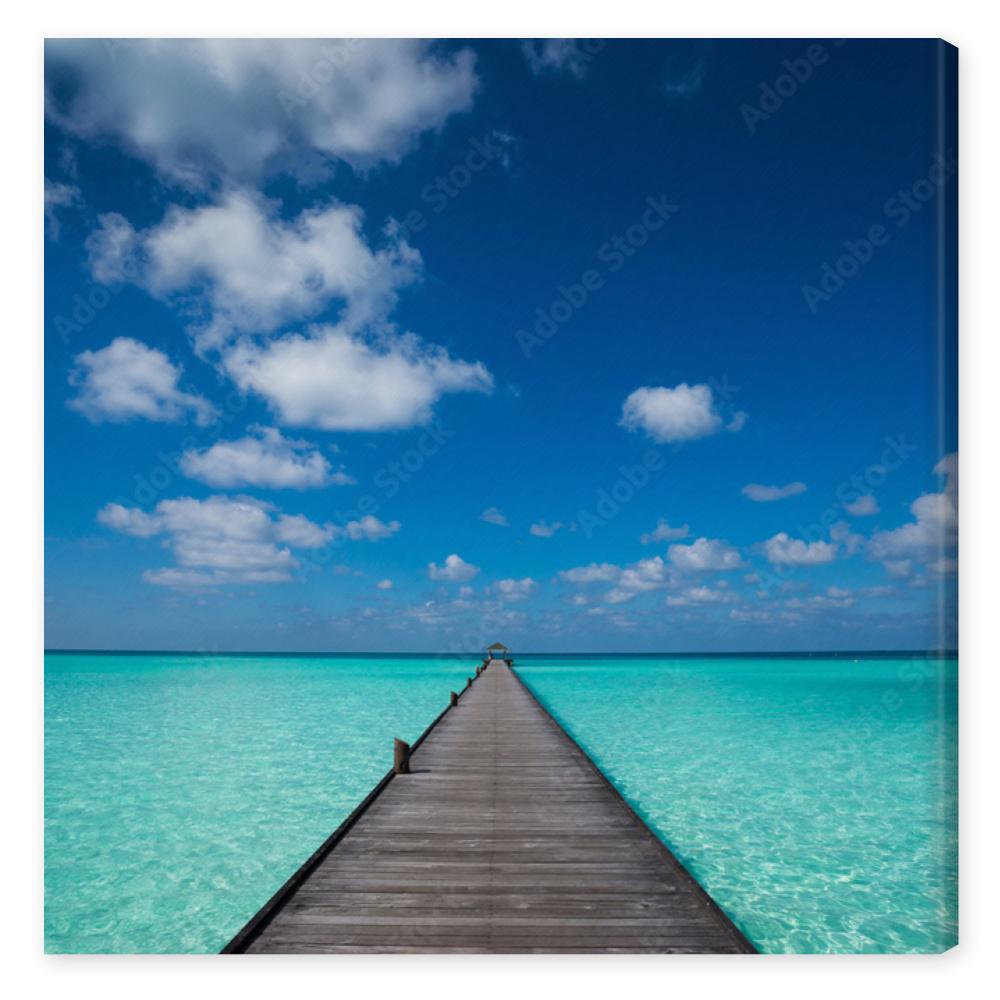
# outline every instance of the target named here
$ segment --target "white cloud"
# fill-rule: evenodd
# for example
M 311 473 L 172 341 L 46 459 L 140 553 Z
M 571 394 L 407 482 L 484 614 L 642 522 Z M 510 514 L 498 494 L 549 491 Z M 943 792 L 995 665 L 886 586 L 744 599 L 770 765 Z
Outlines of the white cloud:
M 737 608 L 733 608 L 729 613 L 729 618 L 734 621 L 743 624 L 768 624 L 772 622 L 773 616 L 769 611 L 761 609 Z
M 936 465 L 934 471 L 946 479 L 943 492 L 923 494 L 909 506 L 915 520 L 893 530 L 877 532 L 869 542 L 868 551 L 873 558 L 886 562 L 918 560 L 930 563 L 941 559 L 945 552 L 957 547 L 958 519 L 958 455 L 954 453 L 947 456 Z
M 775 565 L 801 566 L 822 564 L 831 562 L 836 558 L 837 548 L 836 544 L 822 541 L 807 542 L 800 539 L 794 539 L 784 532 L 780 532 L 764 543 L 764 552 L 769 561 Z
M 248 435 L 238 440 L 219 442 L 204 450 L 188 450 L 180 458 L 180 468 L 184 475 L 216 487 L 226 488 L 257 486 L 274 489 L 304 489 L 353 483 L 353 479 L 341 470 L 334 471 L 325 457 L 308 442 L 283 437 L 277 429 L 253 426 Z
M 520 579 L 509 578 L 496 581 L 493 585 L 493 590 L 501 599 L 512 600 L 524 599 L 532 593 L 538 584 L 530 576 Z
M 871 495 L 862 495 L 853 501 L 843 505 L 845 510 L 851 515 L 856 517 L 871 516 L 878 514 L 880 510 L 878 503 L 875 497 Z
M 861 549 L 865 540 L 862 535 L 852 532 L 850 525 L 845 521 L 838 521 L 829 526 L 829 534 L 832 541 L 844 547 L 846 555 L 851 556 Z
M 667 606 L 689 606 L 731 604 L 739 603 L 739 597 L 727 588 L 723 587 L 712 588 L 707 586 L 700 586 L 687 589 L 679 595 L 669 595 L 666 600 Z
M 620 566 L 608 563 L 593 563 L 586 566 L 577 567 L 559 572 L 559 576 L 563 581 L 574 584 L 583 584 L 603 582 L 612 582 L 618 579 L 622 571 Z
M 173 551 L 178 567 L 148 571 L 144 576 L 147 582 L 176 586 L 211 586 L 230 583 L 283 582 L 291 578 L 292 571 L 300 566 L 290 549 L 319 549 L 341 538 L 376 541 L 390 536 L 400 529 L 399 521 L 385 523 L 370 515 L 340 527 L 330 523 L 319 525 L 303 515 L 278 512 L 272 505 L 253 498 L 216 495 L 203 500 L 186 497 L 159 502 L 151 513 L 110 502 L 98 512 L 98 522 L 112 529 L 142 539 L 164 534 L 166 547 Z
M 555 72 L 564 71 L 579 79 L 585 75 L 590 55 L 580 47 L 579 40 L 562 38 L 547 38 L 534 40 L 529 39 L 522 41 L 522 51 L 532 72 L 537 75 L 547 72 Z
M 490 507 L 483 511 L 480 517 L 485 522 L 499 526 L 508 527 L 509 523 L 507 519 L 499 509 L 495 507 Z
M 60 182 L 54 182 L 45 177 L 44 184 L 44 208 L 46 235 L 53 240 L 58 240 L 61 230 L 61 226 L 57 210 L 81 203 L 81 191 L 75 186 Z
M 943 555 L 927 564 L 927 571 L 934 575 L 941 576 L 955 574 L 958 570 L 958 562 L 956 558 Z
M 904 579 L 910 576 L 913 568 L 911 560 L 886 560 L 882 563 L 888 574 L 895 579 Z
M 445 350 L 425 343 L 413 335 L 384 337 L 375 341 L 349 335 L 342 327 L 324 326 L 311 329 L 308 336 L 292 335 L 262 346 L 246 342 L 233 349 L 225 359 L 226 369 L 240 387 L 263 396 L 286 424 L 332 430 L 380 430 L 404 428 L 430 421 L 436 400 L 447 392 L 490 392 L 494 381 L 482 363 L 473 364 L 451 358 Z
M 826 593 L 802 598 L 797 597 L 785 600 L 785 607 L 792 610 L 800 611 L 823 610 L 834 608 L 847 608 L 853 606 L 856 601 L 855 595 L 848 589 L 829 586 Z
M 454 582 L 466 582 L 474 577 L 479 571 L 479 567 L 466 562 L 457 554 L 450 554 L 440 566 L 432 562 L 428 566 L 428 572 L 430 579 Z
M 329 541 L 335 532 L 331 525 L 320 526 L 299 515 L 274 514 L 270 506 L 249 498 L 213 496 L 203 500 L 186 497 L 161 501 L 151 513 L 113 503 L 106 505 L 98 514 L 99 522 L 112 529 L 138 537 L 166 536 L 166 545 L 172 552 L 179 566 L 150 571 L 143 575 L 147 582 L 175 586 L 211 586 L 230 583 L 284 582 L 299 565 L 289 548 L 317 548 Z
M 798 481 L 781 486 L 775 486 L 752 483 L 745 486 L 741 491 L 743 495 L 756 502 L 770 502 L 786 498 L 806 492 L 806 485 Z
M 548 523 L 543 520 L 532 524 L 529 529 L 530 534 L 537 537 L 548 538 L 552 537 L 555 533 L 563 527 L 561 522 Z
M 275 536 L 278 540 L 294 547 L 311 549 L 320 548 L 329 543 L 337 534 L 336 526 L 328 524 L 323 526 L 315 524 L 303 515 L 293 515 L 281 514 L 276 521 Z
M 384 590 L 389 590 L 393 588 L 393 579 L 386 578 L 377 582 L 376 585 L 377 589 Z
M 642 387 L 632 392 L 623 404 L 620 426 L 630 431 L 643 430 L 657 442 L 675 442 L 693 440 L 717 433 L 723 426 L 723 419 L 716 407 L 711 387 L 707 384 L 690 385 L 682 383 L 675 387 Z M 728 429 L 737 430 L 743 426 L 745 418 Z
M 640 537 L 640 543 L 644 545 L 662 541 L 668 541 L 680 539 L 686 537 L 689 533 L 689 526 L 686 524 L 680 527 L 671 527 L 666 519 L 659 519 L 656 526 L 652 532 L 642 534 Z
M 376 541 L 390 537 L 401 529 L 400 522 L 396 520 L 386 523 L 372 515 L 366 515 L 357 520 L 349 521 L 344 527 L 343 532 L 353 541 Z
M 172 363 L 166 354 L 129 337 L 119 337 L 103 349 L 83 352 L 75 357 L 69 381 L 79 394 L 67 404 L 95 423 L 104 421 L 121 422 L 141 418 L 159 422 L 178 422 L 191 415 L 200 426 L 209 423 L 216 418 L 216 410 L 205 398 L 179 389 L 182 369 Z
M 705 537 L 701 537 L 690 544 L 674 544 L 669 547 L 668 554 L 671 561 L 678 569 L 689 572 L 710 571 L 727 571 L 743 567 L 743 561 L 737 549 L 720 540 L 711 540 Z
M 89 140 L 112 139 L 174 181 L 201 188 L 218 178 L 254 182 L 265 175 L 288 169 L 302 181 L 324 179 L 330 162 L 340 159 L 360 168 L 402 158 L 422 131 L 441 128 L 449 115 L 469 108 L 477 85 L 473 54 L 467 49 L 439 56 L 428 42 L 412 39 L 149 39 L 143 40 L 51 39 L 46 43 L 47 112 L 50 118 L 71 133 Z
M 100 226 L 85 241 L 94 278 L 107 285 L 131 280 L 157 299 L 177 304 L 193 319 L 191 327 L 199 350 L 219 349 L 241 333 L 269 333 L 286 324 L 311 317 L 334 302 L 344 303 L 343 321 L 353 330 L 385 315 L 393 306 L 399 288 L 417 279 L 421 268 L 420 254 L 400 238 L 387 238 L 383 248 L 371 250 L 362 233 L 363 214 L 359 208 L 331 200 L 303 211 L 291 221 L 281 218 L 279 204 L 249 190 L 229 189 L 214 203 L 190 207 L 171 206 L 159 223 L 138 231 L 123 216 L 113 213 L 99 216 Z
M 146 538 L 160 533 L 163 529 L 162 523 L 160 519 L 137 508 L 128 508 L 116 503 L 109 503 L 98 512 L 97 518 L 100 523 L 114 530 L 137 537 Z
M 147 570 L 142 573 L 142 579 L 147 583 L 179 589 L 197 589 L 217 586 L 224 582 L 231 582 L 221 578 L 222 574 L 205 572 L 197 570 L 170 568 L 163 568 L 156 570 Z
M 659 556 L 640 560 L 624 568 L 617 579 L 615 588 L 605 597 L 611 603 L 621 603 L 639 593 L 664 587 L 672 580 L 671 572 L 666 562 Z

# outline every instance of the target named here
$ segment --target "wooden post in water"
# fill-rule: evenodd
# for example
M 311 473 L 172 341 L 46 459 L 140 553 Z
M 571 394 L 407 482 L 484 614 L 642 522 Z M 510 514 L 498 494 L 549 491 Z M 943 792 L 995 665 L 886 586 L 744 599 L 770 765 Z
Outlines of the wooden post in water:
M 458 703 L 459 697 L 457 693 L 451 690 L 450 695 L 450 703 L 451 707 L 457 707 Z
M 397 774 L 406 774 L 410 773 L 409 761 L 410 749 L 410 745 L 401 739 L 395 738 L 393 748 L 393 771 Z

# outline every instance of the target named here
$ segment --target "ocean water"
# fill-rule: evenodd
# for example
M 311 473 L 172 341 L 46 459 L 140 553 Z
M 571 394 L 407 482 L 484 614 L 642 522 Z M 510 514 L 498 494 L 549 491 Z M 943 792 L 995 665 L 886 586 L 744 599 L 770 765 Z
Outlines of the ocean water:
M 677 659 L 552 658 L 525 662 L 520 675 L 749 938 L 764 952 L 939 952 L 957 941 L 957 663 L 953 659 L 852 657 L 817 659 Z
M 954 661 L 915 659 L 754 659 L 527 657 L 517 661 L 524 679 L 762 951 L 937 951 L 954 944 L 956 929 L 955 745 L 957 668 Z M 45 939 L 48 952 L 212 952 L 220 948 L 349 812 L 390 766 L 392 736 L 415 740 L 470 673 L 472 658 L 56 654 L 45 657 Z
M 448 693 L 469 675 L 471 661 L 421 658 L 49 654 L 45 662 L 45 941 L 48 952 L 210 952 L 219 950 L 338 825 L 391 766 L 393 736 L 413 741 L 448 703 Z

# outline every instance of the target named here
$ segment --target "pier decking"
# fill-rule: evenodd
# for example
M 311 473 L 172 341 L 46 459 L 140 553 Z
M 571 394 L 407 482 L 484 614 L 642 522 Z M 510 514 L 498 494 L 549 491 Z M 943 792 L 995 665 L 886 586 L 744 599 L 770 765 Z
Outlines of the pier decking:
M 752 946 L 616 792 L 582 750 L 551 717 L 503 661 L 494 661 L 413 749 L 410 774 L 388 775 L 349 819 L 225 948 L 227 952 L 316 953 L 413 952 L 752 952 Z

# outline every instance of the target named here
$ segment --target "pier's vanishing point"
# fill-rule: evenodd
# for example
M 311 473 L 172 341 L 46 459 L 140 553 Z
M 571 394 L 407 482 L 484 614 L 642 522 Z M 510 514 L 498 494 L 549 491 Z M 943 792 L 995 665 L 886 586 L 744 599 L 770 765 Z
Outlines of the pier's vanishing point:
M 519 952 L 753 952 L 754 948 L 518 678 L 503 647 L 493 650 L 464 689 L 411 749 L 397 740 L 394 767 L 359 806 L 223 950 L 230 953 Z

